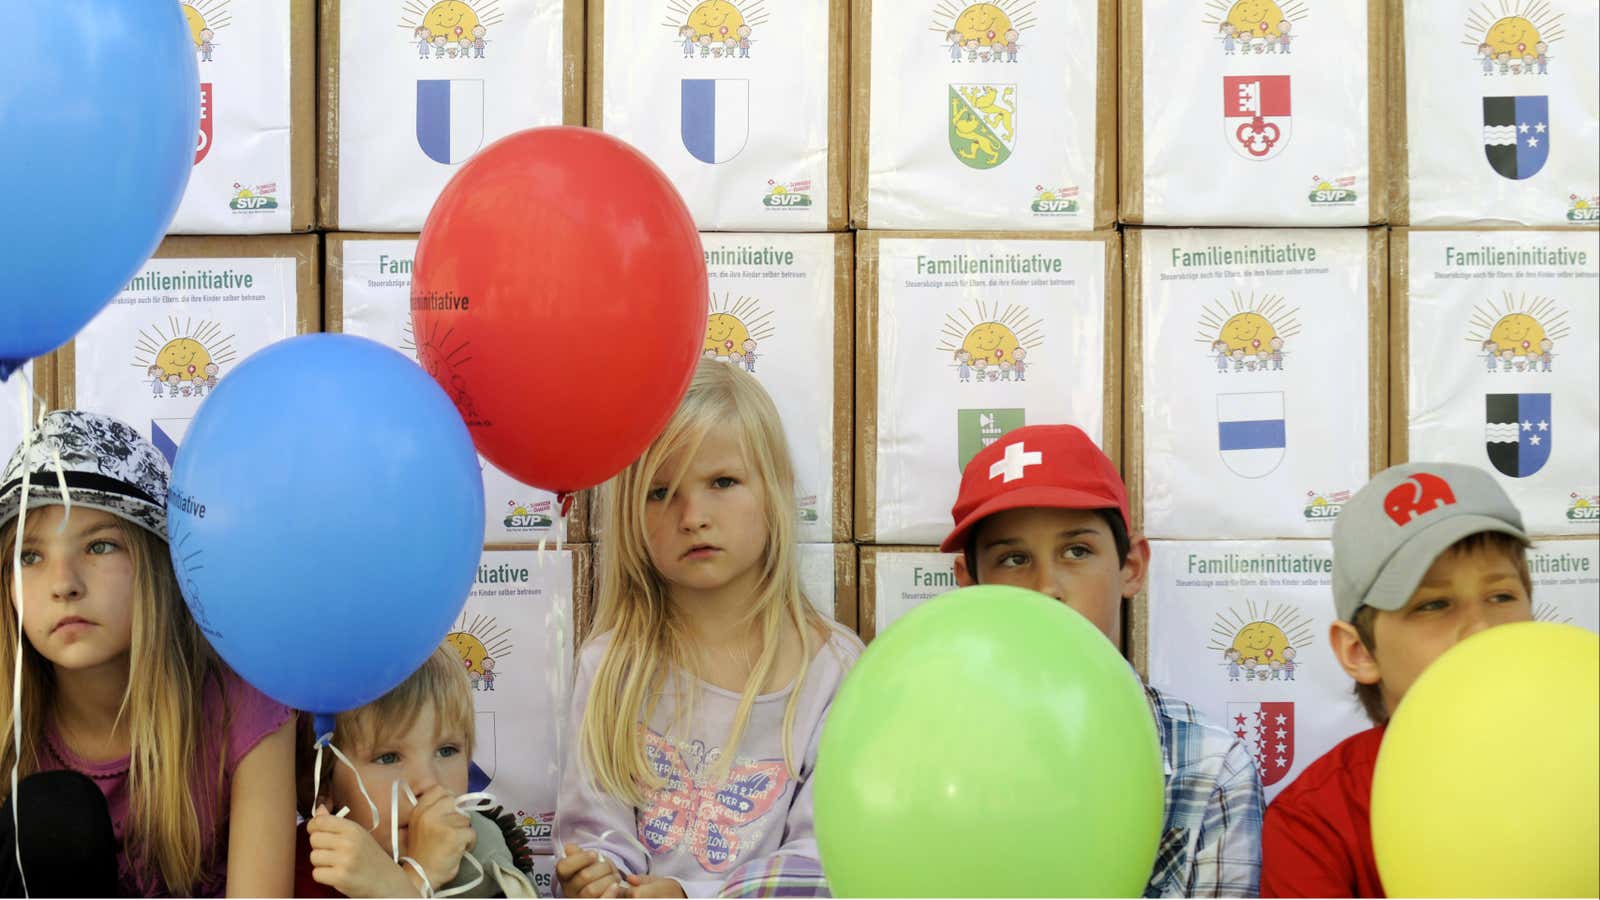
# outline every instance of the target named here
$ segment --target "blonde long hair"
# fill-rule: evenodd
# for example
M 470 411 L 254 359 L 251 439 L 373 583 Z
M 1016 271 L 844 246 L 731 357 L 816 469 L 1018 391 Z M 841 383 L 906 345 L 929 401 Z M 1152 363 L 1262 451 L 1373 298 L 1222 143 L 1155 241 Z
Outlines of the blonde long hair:
M 745 620 L 758 626 L 763 648 L 746 682 L 719 767 L 725 771 L 747 724 L 757 695 L 774 670 L 783 625 L 791 624 L 802 638 L 802 662 L 783 719 L 782 739 L 786 767 L 797 771 L 791 737 L 797 704 L 819 633 L 828 625 L 801 592 L 796 559 L 796 510 L 793 466 L 776 407 L 755 377 L 729 364 L 701 359 L 682 403 L 664 430 L 639 459 L 605 485 L 602 491 L 608 533 L 600 559 L 600 589 L 593 633 L 612 635 L 594 676 L 579 735 L 580 750 L 600 787 L 613 796 L 637 806 L 662 783 L 649 764 L 638 722 L 649 719 L 671 673 L 696 675 L 700 658 L 668 600 L 668 585 L 649 560 L 645 511 L 647 495 L 669 457 L 691 460 L 712 428 L 729 428 L 737 435 L 746 462 L 764 498 L 767 543 L 761 557 L 758 586 Z M 676 491 L 683 472 L 670 473 L 669 494 Z M 693 690 L 684 692 L 686 702 L 693 702 Z
M 208 686 L 223 697 L 223 666 L 193 620 L 178 588 L 166 542 L 154 533 L 117 518 L 133 568 L 132 614 L 129 677 L 118 718 L 128 723 L 130 742 L 127 852 L 135 870 L 145 877 L 159 876 L 174 895 L 189 895 L 199 884 L 203 871 L 213 860 L 204 857 L 207 835 L 201 833 L 200 810 L 210 807 L 212 827 L 221 828 L 227 741 L 218 739 L 215 760 L 203 760 L 203 729 L 215 723 L 225 735 L 228 722 L 208 723 L 201 702 Z M 12 560 L 17 518 L 0 527 L 0 608 L 0 698 L 11 698 L 16 653 L 23 653 L 22 736 L 19 776 L 39 771 L 44 731 L 57 699 L 54 667 L 26 640 L 18 647 Z M 18 757 L 10 739 L 13 724 L 11 703 L 0 701 L 1 772 L 8 773 Z M 0 799 L 10 794 L 9 776 L 0 777 Z

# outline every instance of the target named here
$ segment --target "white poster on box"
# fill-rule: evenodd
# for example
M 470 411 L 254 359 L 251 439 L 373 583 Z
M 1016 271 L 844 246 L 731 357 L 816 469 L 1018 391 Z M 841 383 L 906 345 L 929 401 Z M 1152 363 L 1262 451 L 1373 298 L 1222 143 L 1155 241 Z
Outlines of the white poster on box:
M 555 865 L 557 861 L 553 855 L 546 855 L 540 854 L 533 857 L 533 879 L 536 895 L 541 898 L 555 898 Z
M 1538 534 L 1596 534 L 1600 521 L 1591 511 L 1600 505 L 1600 477 L 1594 461 L 1600 456 L 1600 232 L 1428 232 L 1412 231 L 1408 237 L 1408 298 L 1394 300 L 1408 303 L 1408 423 L 1410 460 L 1462 462 L 1490 470 L 1518 505 L 1531 532 Z
M 698 226 L 705 230 L 818 231 L 828 228 L 829 0 L 692 2 L 688 0 L 604 0 L 602 110 L 598 127 L 636 146 L 665 170 L 687 203 Z
M 1539 620 L 1578 625 L 1591 631 L 1600 632 L 1600 543 L 1592 540 L 1553 540 L 1538 542 L 1528 553 L 1528 563 L 1533 586 L 1534 617 Z
M 741 367 L 757 376 L 772 398 L 783 423 L 795 467 L 799 541 L 825 542 L 833 539 L 834 498 L 835 308 L 835 237 L 830 234 L 801 235 L 701 234 L 712 292 L 703 354 Z
M 573 655 L 573 550 L 497 550 L 484 552 L 472 592 L 444 643 L 459 653 L 468 672 L 476 712 L 476 741 L 469 770 L 469 791 L 489 791 L 504 810 L 515 815 L 535 853 L 553 853 L 552 829 L 560 767 L 561 730 L 565 725 Z
M 876 229 L 1088 230 L 1094 228 L 1098 59 L 1110 49 L 1099 46 L 1098 0 L 1057 0 L 1048 4 L 1009 0 L 980 4 L 878 0 L 871 5 L 871 75 L 868 132 L 867 225 Z
M 797 561 L 801 588 L 807 598 L 816 609 L 829 619 L 836 619 L 837 565 L 838 546 L 833 544 L 801 543 L 797 545 L 798 557 Z
M 1600 71 L 1594 59 L 1596 37 L 1600 34 L 1600 5 L 1590 2 L 1527 0 L 1477 0 L 1445 4 L 1420 0 L 1405 1 L 1406 114 L 1409 184 L 1409 222 L 1414 225 L 1512 223 L 1537 226 L 1600 223 Z
M 1142 462 L 1145 535 L 1154 538 L 1223 538 L 1328 537 L 1340 503 L 1369 478 L 1369 234 L 1364 230 L 1143 230 L 1140 235 L 1144 458 Z
M 189 0 L 181 4 L 199 65 L 200 110 L 195 159 L 184 197 L 168 231 L 177 234 L 288 233 L 291 229 L 291 50 L 314 55 L 315 47 L 293 48 L 290 3 L 238 2 L 234 0 Z
M 884 239 L 878 242 L 878 320 L 876 324 L 878 359 L 857 361 L 877 368 L 875 540 L 884 543 L 937 544 L 951 528 L 950 512 L 966 461 L 1006 432 L 1026 424 L 1071 423 L 1099 442 L 1103 440 L 1107 244 L 1097 241 L 941 239 Z
M 1349 226 L 1370 222 L 1369 130 L 1370 126 L 1367 1 L 1289 0 L 1283 4 L 1180 0 L 1131 0 L 1142 3 L 1143 222 L 1162 225 L 1221 225 Z
M 417 243 L 415 239 L 379 240 L 344 240 L 342 275 L 344 332 L 369 338 L 392 347 L 416 361 L 417 347 L 409 307 L 412 263 Z M 484 479 L 485 543 L 533 543 L 558 537 L 559 508 L 554 494 L 520 483 L 479 456 Z
M 338 23 L 323 22 L 323 27 L 338 27 L 338 226 L 344 230 L 418 231 L 442 187 L 477 150 L 511 133 L 536 126 L 562 124 L 565 0 L 451 0 L 435 3 L 412 0 L 340 0 Z
M 155 258 L 146 262 L 134 279 L 75 337 L 74 406 L 120 419 L 150 438 L 171 463 L 203 399 L 245 359 L 265 346 L 295 335 L 297 326 L 296 262 L 294 258 Z
M 917 606 L 938 595 L 956 588 L 954 565 L 956 554 L 946 554 L 930 550 L 901 552 L 867 549 L 874 566 L 874 636 L 882 634 L 898 620 Z
M 0 383 L 0 454 L 7 460 L 19 444 L 25 429 L 24 416 L 32 418 L 34 412 L 30 403 L 24 401 L 19 383 L 28 385 L 29 398 L 38 391 L 33 385 L 34 367 L 32 361 L 24 364 L 5 381 Z
M 1254 755 L 1269 802 L 1311 763 L 1345 738 L 1371 726 L 1352 692 L 1353 683 L 1334 658 L 1327 635 L 1336 615 L 1332 598 L 1332 545 L 1324 541 L 1209 542 L 1153 541 L 1148 594 L 1148 679 L 1152 685 L 1194 705 L 1211 722 L 1240 736 Z

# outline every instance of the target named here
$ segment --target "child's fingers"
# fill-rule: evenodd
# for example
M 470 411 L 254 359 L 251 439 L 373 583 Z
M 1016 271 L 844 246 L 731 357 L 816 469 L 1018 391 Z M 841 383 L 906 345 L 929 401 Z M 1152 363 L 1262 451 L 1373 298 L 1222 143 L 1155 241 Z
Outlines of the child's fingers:
M 580 892 L 580 896 L 590 898 L 598 898 L 606 896 L 613 889 L 620 887 L 622 882 L 612 873 L 586 885 Z
M 598 898 L 610 884 L 620 882 L 615 871 L 609 864 L 603 862 L 588 867 L 572 879 L 572 886 L 581 897 Z
M 643 883 L 643 879 L 638 875 L 630 874 L 625 877 L 627 881 L 630 885 L 637 886 Z
M 317 849 L 311 852 L 309 859 L 313 867 L 318 868 L 330 867 L 343 862 L 343 854 L 333 850 Z
M 564 881 L 571 879 L 577 874 L 595 863 L 598 858 L 592 851 L 580 851 L 576 845 L 567 844 L 565 858 L 557 862 L 556 869 L 556 875 Z

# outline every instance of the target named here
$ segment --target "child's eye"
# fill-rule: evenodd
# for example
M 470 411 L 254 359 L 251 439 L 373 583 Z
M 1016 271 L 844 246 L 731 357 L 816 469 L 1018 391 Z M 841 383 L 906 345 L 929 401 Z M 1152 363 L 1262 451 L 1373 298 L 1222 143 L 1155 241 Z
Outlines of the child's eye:
M 385 766 L 398 764 L 400 760 L 399 754 L 394 752 L 387 752 L 374 757 L 372 761 L 376 764 Z
M 998 566 L 1004 568 L 1010 568 L 1019 567 L 1027 563 L 1027 558 L 1025 554 L 1019 553 L 1009 553 L 1000 557 L 997 561 Z
M 650 490 L 647 495 L 647 501 L 652 502 L 659 502 L 665 500 L 667 495 L 667 487 L 655 487 Z
M 1514 603 L 1519 601 L 1523 598 L 1511 593 L 1499 593 L 1490 598 L 1493 603 L 1499 604 Z
M 1440 611 L 1449 607 L 1449 600 L 1441 598 L 1424 602 L 1418 605 L 1414 609 L 1415 612 L 1427 612 Z
M 119 549 L 118 545 L 114 542 L 109 540 L 97 540 L 90 544 L 88 550 L 93 555 L 103 555 L 115 552 Z
M 728 476 L 723 476 L 713 480 L 713 485 L 720 489 L 725 489 L 733 486 L 738 483 L 736 479 Z
M 447 744 L 438 749 L 437 754 L 443 758 L 449 758 L 455 756 L 461 752 L 457 746 Z
M 1063 555 L 1072 560 L 1083 560 L 1088 558 L 1093 555 L 1093 550 L 1086 545 L 1076 544 L 1066 548 Z
M 21 554 L 21 558 L 23 566 L 31 566 L 37 564 L 42 558 L 40 554 L 35 551 L 29 550 L 24 550 Z

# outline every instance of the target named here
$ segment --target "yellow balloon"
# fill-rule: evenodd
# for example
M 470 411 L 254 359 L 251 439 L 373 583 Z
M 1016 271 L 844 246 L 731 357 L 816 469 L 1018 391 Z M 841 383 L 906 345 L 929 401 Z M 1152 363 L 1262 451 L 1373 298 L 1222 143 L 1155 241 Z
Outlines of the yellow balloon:
M 1600 646 L 1600 636 L 1571 625 L 1529 621 L 1489 629 L 1457 645 L 1432 664 L 1408 691 L 1384 736 L 1376 764 L 1371 801 L 1372 841 L 1385 892 L 1393 897 L 1600 897 Z

